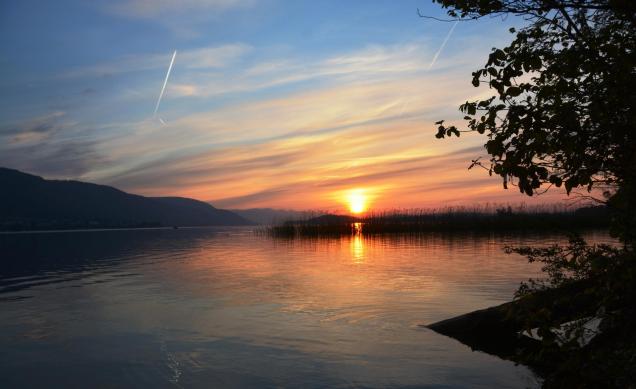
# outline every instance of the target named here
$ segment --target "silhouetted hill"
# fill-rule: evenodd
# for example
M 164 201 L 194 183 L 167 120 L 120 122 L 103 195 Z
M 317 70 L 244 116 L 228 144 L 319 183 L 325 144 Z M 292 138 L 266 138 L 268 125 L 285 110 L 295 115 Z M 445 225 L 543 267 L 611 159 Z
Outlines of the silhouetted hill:
M 112 187 L 75 181 L 46 180 L 41 177 L 6 168 L 0 168 L 0 229 L 5 230 L 56 228 L 88 228 L 159 226 L 247 225 L 252 224 L 240 216 L 229 211 L 217 209 L 207 203 L 188 198 L 168 197 L 146 197 L 127 193 Z
M 243 225 L 254 224 L 242 217 L 228 210 L 218 209 L 205 202 L 189 198 L 177 197 L 153 197 L 149 198 L 166 206 L 165 212 L 174 225 L 209 225 L 211 221 L 218 221 L 216 225 Z

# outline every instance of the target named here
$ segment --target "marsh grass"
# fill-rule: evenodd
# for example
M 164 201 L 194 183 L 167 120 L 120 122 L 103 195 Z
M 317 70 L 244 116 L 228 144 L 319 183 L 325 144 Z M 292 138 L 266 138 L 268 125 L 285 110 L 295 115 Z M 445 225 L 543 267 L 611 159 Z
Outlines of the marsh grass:
M 405 234 L 431 232 L 479 232 L 536 231 L 552 230 L 571 231 L 589 228 L 606 228 L 609 224 L 609 214 L 604 207 L 589 207 L 572 210 L 563 206 L 552 205 L 528 207 L 524 205 L 514 206 L 504 206 L 486 205 L 469 207 L 451 207 L 436 209 L 393 210 L 381 212 L 371 212 L 359 217 L 329 214 L 300 220 L 294 220 L 275 225 L 264 227 L 261 231 L 269 235 L 279 237 L 341 236 L 361 233 L 369 235 L 400 233 Z

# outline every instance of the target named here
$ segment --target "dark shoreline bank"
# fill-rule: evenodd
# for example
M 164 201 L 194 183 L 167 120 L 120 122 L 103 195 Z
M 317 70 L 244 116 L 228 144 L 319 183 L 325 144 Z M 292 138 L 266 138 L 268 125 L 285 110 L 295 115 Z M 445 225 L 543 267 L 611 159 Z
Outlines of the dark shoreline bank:
M 528 296 L 492 307 L 471 312 L 423 326 L 439 333 L 454 338 L 475 350 L 483 351 L 518 363 L 528 364 L 529 360 L 519 360 L 517 351 L 535 349 L 539 342 L 519 333 L 525 329 L 539 325 L 539 321 L 524 314 L 524 312 L 540 310 L 548 308 L 554 312 L 558 312 L 558 321 L 563 322 L 569 321 L 585 312 L 592 314 L 590 305 L 583 292 L 588 284 L 582 282 L 576 282 L 563 287 L 539 291 Z M 529 367 L 541 370 L 546 367 L 532 362 Z
M 250 225 L 244 226 L 222 225 L 210 225 L 208 226 L 169 226 L 147 227 L 121 227 L 105 228 L 101 227 L 97 228 L 82 228 L 52 229 L 30 230 L 0 230 L 0 235 L 36 234 L 55 233 L 88 232 L 102 232 L 125 231 L 142 231 L 165 230 L 182 230 L 195 229 L 218 228 L 249 228 L 254 226 Z
M 577 350 L 550 346 L 546 343 L 523 335 L 523 331 L 540 325 L 540 319 L 527 313 L 544 310 L 556 313 L 554 319 L 556 323 L 565 323 L 583 316 L 595 317 L 597 313 L 593 309 L 593 305 L 586 294 L 586 289 L 590 286 L 587 280 L 574 282 L 561 287 L 538 291 L 524 297 L 492 307 L 471 312 L 433 323 L 421 326 L 457 340 L 475 351 L 481 351 L 527 367 L 543 380 L 546 388 L 561 388 L 578 381 L 581 387 L 621 387 L 632 388 L 636 386 L 614 386 L 616 382 L 625 383 L 632 382 L 636 374 L 636 368 L 629 356 L 636 345 L 636 336 L 630 324 L 604 331 L 602 322 L 599 331 L 589 343 Z M 578 376 L 582 370 L 591 381 L 583 382 L 572 376 Z

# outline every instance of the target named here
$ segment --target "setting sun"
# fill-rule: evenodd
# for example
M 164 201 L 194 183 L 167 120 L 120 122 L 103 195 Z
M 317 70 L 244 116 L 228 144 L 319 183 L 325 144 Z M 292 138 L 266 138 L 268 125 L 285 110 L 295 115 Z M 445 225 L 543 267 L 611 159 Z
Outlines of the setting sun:
M 347 195 L 347 202 L 351 213 L 357 214 L 361 213 L 365 211 L 367 207 L 368 198 L 367 197 L 362 189 L 356 189 L 351 191 Z

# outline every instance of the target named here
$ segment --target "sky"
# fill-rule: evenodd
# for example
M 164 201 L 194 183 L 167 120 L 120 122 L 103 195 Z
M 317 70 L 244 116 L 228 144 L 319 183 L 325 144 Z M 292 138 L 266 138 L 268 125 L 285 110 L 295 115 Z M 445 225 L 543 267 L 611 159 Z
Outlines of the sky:
M 5 0 L 0 5 L 0 165 L 53 179 L 74 179 L 113 186 L 129 192 L 152 196 L 182 196 L 195 198 L 223 208 L 347 209 L 348 198 L 364 199 L 366 209 L 426 208 L 489 203 L 546 203 L 563 198 L 557 191 L 535 198 L 524 197 L 514 188 L 503 190 L 501 180 L 480 169 L 467 170 L 471 160 L 485 155 L 483 135 L 465 133 L 458 139 L 437 140 L 435 121 L 458 122 L 462 116 L 457 107 L 465 101 L 493 95 L 487 88 L 472 88 L 470 73 L 484 64 L 492 47 L 503 47 L 513 38 L 507 29 L 518 24 L 519 20 L 491 18 L 473 22 L 446 23 L 418 17 L 417 12 L 443 18 L 444 10 L 428 1 L 131 0 L 89 1 L 60 0 L 54 2 Z M 158 112 L 153 114 L 174 50 L 176 57 Z

